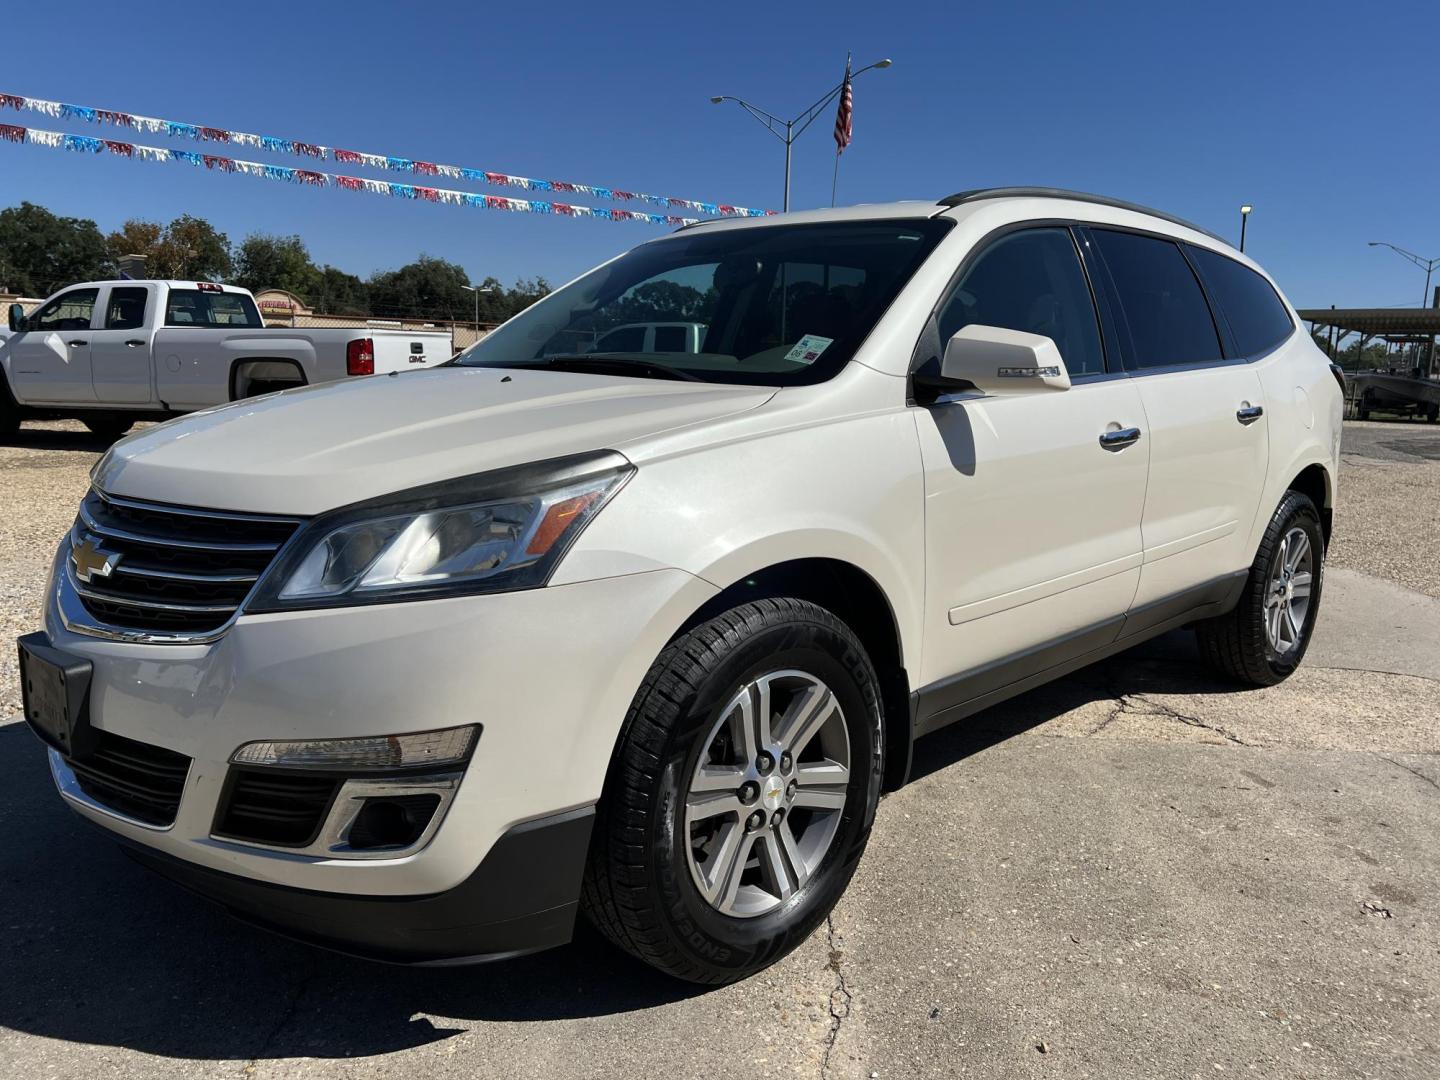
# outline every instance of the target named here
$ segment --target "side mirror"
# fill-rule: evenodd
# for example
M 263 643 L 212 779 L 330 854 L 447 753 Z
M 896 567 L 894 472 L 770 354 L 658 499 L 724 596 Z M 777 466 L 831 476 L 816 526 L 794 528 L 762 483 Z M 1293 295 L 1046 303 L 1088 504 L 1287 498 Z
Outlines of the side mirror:
M 8 325 L 11 332 L 21 332 L 24 328 L 25 317 L 23 307 L 17 303 L 13 303 L 9 306 L 8 313 Z
M 1014 396 L 1068 389 L 1071 384 L 1067 369 L 1057 346 L 1051 338 L 1010 329 L 981 325 L 970 325 L 961 329 L 947 342 L 941 364 L 941 377 L 947 383 L 967 383 L 988 396 Z

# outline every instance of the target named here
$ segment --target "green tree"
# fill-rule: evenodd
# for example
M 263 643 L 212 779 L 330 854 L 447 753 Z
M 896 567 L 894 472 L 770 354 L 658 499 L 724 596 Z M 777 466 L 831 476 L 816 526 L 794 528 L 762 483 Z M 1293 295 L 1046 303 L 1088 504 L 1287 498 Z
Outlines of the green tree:
M 417 261 L 394 270 L 374 274 L 369 283 L 371 310 L 376 317 L 411 317 L 456 320 L 469 320 L 473 314 L 475 299 L 468 289 L 469 279 L 464 269 L 457 264 L 423 254 Z
M 316 288 L 320 272 L 311 259 L 307 249 L 300 237 L 293 235 L 284 237 L 255 233 L 248 236 L 240 245 L 235 256 L 234 283 L 252 290 L 275 288 L 291 292 L 308 300 Z
M 303 295 L 315 311 L 327 314 L 363 316 L 370 314 L 368 285 L 358 277 L 326 264 L 317 271 L 311 293 Z
M 114 270 L 103 236 L 93 220 L 57 216 L 46 208 L 23 201 L 19 206 L 0 210 L 0 287 L 15 292 L 43 297 L 73 282 L 107 278 Z
M 228 237 L 206 221 L 187 214 L 174 219 L 166 226 L 138 219 L 127 220 L 122 228 L 108 237 L 107 244 L 112 259 L 117 260 L 125 255 L 138 254 L 146 257 L 146 275 L 163 279 L 224 280 L 232 274 L 233 266 Z

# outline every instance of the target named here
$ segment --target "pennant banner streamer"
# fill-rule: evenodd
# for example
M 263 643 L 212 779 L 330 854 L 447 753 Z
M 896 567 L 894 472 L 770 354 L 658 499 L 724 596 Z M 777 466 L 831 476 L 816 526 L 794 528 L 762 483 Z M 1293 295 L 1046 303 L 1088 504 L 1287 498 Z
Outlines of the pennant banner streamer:
M 530 190 L 582 194 L 613 201 L 638 201 L 661 207 L 686 209 L 713 216 L 761 217 L 776 213 L 772 210 L 761 210 L 716 203 L 646 194 L 605 187 L 567 182 L 535 179 L 498 172 L 438 164 L 406 158 L 358 152 L 299 141 L 233 131 L 9 94 L 0 92 L 0 107 L 35 111 L 51 117 L 114 125 L 144 132 L 202 141 L 242 145 L 269 151 L 393 171 L 468 180 L 498 186 Z
M 665 225 L 694 225 L 698 219 L 667 214 L 659 214 L 615 208 L 598 208 L 557 202 L 514 198 L 376 180 L 235 159 L 225 156 L 174 149 L 164 149 L 137 144 L 0 124 L 0 140 L 87 154 L 107 153 L 151 162 L 176 162 L 228 173 L 240 173 L 278 181 L 367 192 L 391 197 L 514 212 L 597 218 L 613 221 L 633 221 Z

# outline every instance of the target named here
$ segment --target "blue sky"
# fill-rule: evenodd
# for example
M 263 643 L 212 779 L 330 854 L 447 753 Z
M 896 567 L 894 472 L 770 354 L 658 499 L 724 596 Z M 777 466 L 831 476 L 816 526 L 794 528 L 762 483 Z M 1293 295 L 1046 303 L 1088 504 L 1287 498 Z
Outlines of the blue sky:
M 847 49 L 860 64 L 888 55 L 895 65 L 856 81 L 855 141 L 841 163 L 840 202 L 936 197 L 961 188 L 1027 182 L 1102 192 L 1158 206 L 1234 238 L 1242 201 L 1255 204 L 1246 249 L 1274 273 L 1297 306 L 1419 304 L 1424 273 L 1365 241 L 1386 240 L 1426 255 L 1440 255 L 1440 102 L 1433 62 L 1440 10 L 1434 3 L 970 4 L 594 4 L 300 3 L 289 2 L 123 9 L 115 4 L 11 5 L 1 27 L 0 91 L 475 168 L 753 206 L 779 207 L 783 147 L 734 105 L 711 106 L 710 94 L 733 93 L 781 115 L 797 112 L 840 78 Z M 507 281 L 539 274 L 557 282 L 660 231 L 655 226 L 517 215 L 403 201 L 0 143 L 0 206 L 26 199 L 115 228 L 127 217 L 206 216 L 236 240 L 253 231 L 303 235 L 316 259 L 364 275 L 430 253 Z M 793 206 L 828 205 L 834 146 L 827 115 L 795 147 Z M 108 130 L 6 111 L 0 121 L 107 136 Z M 291 165 L 303 163 L 243 149 L 234 155 Z M 182 145 L 159 134 L 136 141 Z

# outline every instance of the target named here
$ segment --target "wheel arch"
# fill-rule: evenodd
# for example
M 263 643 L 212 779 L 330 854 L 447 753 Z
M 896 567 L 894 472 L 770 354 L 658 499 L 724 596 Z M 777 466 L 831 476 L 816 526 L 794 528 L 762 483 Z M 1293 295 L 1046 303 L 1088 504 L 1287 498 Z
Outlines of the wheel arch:
M 905 784 L 909 774 L 912 743 L 910 685 L 904 662 L 904 647 L 898 618 L 891 601 L 877 580 L 868 572 L 853 563 L 830 557 L 803 557 L 759 567 L 727 584 L 692 613 L 673 634 L 672 640 L 714 616 L 748 601 L 783 596 L 808 601 L 828 610 L 847 624 L 865 647 L 879 678 L 884 716 L 885 748 L 884 790 L 893 790 Z
M 308 380 L 303 366 L 300 361 L 292 357 L 248 356 L 232 361 L 228 382 L 230 401 L 240 400 L 247 395 L 240 393 L 242 377 L 248 368 L 258 365 L 274 365 L 292 368 L 296 374 L 297 386 L 308 385 Z
M 1329 471 L 1323 464 L 1317 462 L 1307 465 L 1294 475 L 1287 485 L 1286 490 L 1296 491 L 1309 497 L 1321 515 L 1322 531 L 1328 548 L 1330 541 L 1333 522 L 1333 481 Z

